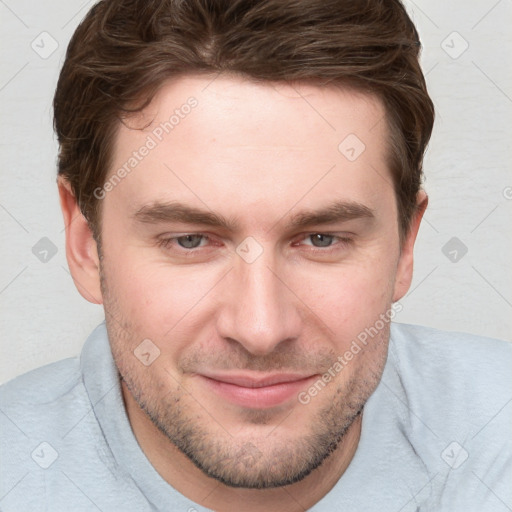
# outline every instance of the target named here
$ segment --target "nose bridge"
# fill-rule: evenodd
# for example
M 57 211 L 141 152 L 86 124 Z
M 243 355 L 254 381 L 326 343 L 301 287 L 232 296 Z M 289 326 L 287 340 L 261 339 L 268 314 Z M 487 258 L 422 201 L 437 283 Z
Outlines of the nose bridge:
M 272 352 L 280 342 L 298 337 L 300 318 L 293 300 L 294 296 L 279 278 L 275 260 L 269 251 L 265 251 L 256 260 L 249 263 L 241 257 L 236 259 L 234 268 L 230 276 L 228 297 L 226 306 L 221 314 L 220 333 L 223 337 L 233 339 L 242 345 L 250 352 L 256 355 L 262 355 Z

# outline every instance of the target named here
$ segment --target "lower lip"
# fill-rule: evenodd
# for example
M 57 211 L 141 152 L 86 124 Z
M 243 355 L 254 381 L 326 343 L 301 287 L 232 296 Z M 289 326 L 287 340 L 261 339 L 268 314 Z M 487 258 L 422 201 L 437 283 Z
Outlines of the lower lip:
M 314 380 L 316 376 L 312 376 L 304 379 L 267 386 L 255 388 L 249 388 L 211 379 L 207 377 L 201 376 L 202 380 L 215 392 L 223 398 L 237 405 L 248 408 L 259 409 L 274 407 L 280 405 L 297 396 L 300 391 L 306 388 Z

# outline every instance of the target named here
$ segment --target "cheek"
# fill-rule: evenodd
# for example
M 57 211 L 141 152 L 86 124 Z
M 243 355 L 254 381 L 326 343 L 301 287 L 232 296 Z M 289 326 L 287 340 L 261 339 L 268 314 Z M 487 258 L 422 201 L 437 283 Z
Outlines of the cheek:
M 135 332 L 144 332 L 147 337 L 152 336 L 159 339 L 178 325 L 181 327 L 186 324 L 188 319 L 193 316 L 192 312 L 200 309 L 201 302 L 208 299 L 216 284 L 222 276 L 222 269 L 213 266 L 201 268 L 194 266 L 175 266 L 163 261 L 157 261 L 144 255 L 145 251 L 135 249 L 131 251 L 125 251 L 122 258 L 118 258 L 119 264 L 113 265 L 105 264 L 105 274 L 111 293 L 115 298 L 120 314 L 131 325 Z
M 309 276 L 309 284 L 304 291 L 304 296 L 308 298 L 307 302 L 338 337 L 344 340 L 351 340 L 366 328 L 374 324 L 381 314 L 389 308 L 392 301 L 394 285 L 394 275 L 393 266 L 384 262 L 379 263 L 375 262 L 370 264 L 333 269 L 327 274 L 323 272 L 313 277 Z

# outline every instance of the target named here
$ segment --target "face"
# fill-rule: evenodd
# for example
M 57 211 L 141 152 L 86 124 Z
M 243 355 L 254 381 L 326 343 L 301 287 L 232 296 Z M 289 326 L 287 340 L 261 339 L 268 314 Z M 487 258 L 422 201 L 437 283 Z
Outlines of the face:
M 273 487 L 301 480 L 324 461 L 351 427 L 379 381 L 387 353 L 390 307 L 402 295 L 407 277 L 400 250 L 396 202 L 387 165 L 387 131 L 382 104 L 374 98 L 343 89 L 253 83 L 236 78 L 187 77 L 165 85 L 148 109 L 120 125 L 109 184 L 101 192 L 102 237 L 101 288 L 112 351 L 127 391 L 163 433 L 206 474 L 232 486 L 255 488 Z M 379 332 L 361 343 L 361 333 L 372 327 Z

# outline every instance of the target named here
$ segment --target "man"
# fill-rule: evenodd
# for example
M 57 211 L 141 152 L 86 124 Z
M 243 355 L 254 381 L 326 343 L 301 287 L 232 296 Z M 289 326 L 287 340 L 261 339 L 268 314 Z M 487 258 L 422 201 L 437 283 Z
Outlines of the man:
M 1 397 L 3 471 L 0 503 L 2 510 L 117 510 L 319 511 L 342 510 L 504 510 L 511 507 L 511 346 L 505 342 L 390 323 L 411 283 L 414 241 L 428 200 L 421 188 L 422 160 L 435 117 L 418 62 L 420 45 L 416 31 L 399 0 L 335 1 L 108 0 L 94 6 L 72 37 L 55 95 L 55 127 L 60 143 L 58 184 L 66 228 L 67 260 L 77 288 L 87 300 L 104 305 L 105 321 L 89 337 L 80 357 L 41 368 L 4 385 Z

